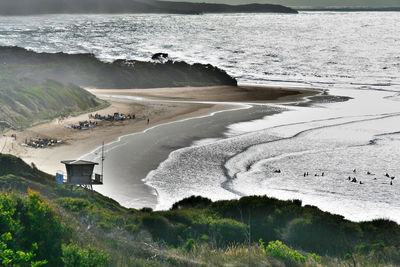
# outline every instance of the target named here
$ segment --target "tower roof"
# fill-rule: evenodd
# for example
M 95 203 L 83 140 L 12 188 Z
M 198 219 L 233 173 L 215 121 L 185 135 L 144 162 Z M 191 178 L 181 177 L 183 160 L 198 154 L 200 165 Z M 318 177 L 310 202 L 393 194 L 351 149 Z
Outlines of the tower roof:
M 66 161 L 61 161 L 61 163 L 68 165 L 98 165 L 98 163 L 84 160 L 64 160 Z

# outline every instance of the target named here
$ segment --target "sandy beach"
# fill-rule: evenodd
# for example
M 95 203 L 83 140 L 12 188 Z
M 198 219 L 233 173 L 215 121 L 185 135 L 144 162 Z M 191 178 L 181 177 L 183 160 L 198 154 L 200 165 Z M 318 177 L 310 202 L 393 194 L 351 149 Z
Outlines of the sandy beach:
M 48 123 L 41 124 L 22 131 L 9 131 L 0 138 L 0 148 L 2 152 L 12 154 L 21 158 L 29 164 L 33 163 L 41 170 L 51 174 L 65 168 L 59 161 L 69 159 L 77 159 L 100 147 L 103 142 L 106 144 L 121 140 L 120 136 L 126 136 L 140 132 L 142 136 L 135 136 L 140 141 L 132 141 L 136 146 L 134 155 L 129 155 L 135 162 L 131 165 L 136 167 L 131 172 L 133 185 L 129 186 L 123 182 L 118 183 L 140 198 L 146 199 L 145 203 L 137 201 L 132 205 L 127 203 L 131 197 L 128 192 L 121 192 L 120 188 L 111 189 L 109 185 L 99 188 L 101 192 L 128 206 L 139 207 L 144 205 L 153 207 L 156 203 L 155 193 L 141 181 L 147 173 L 157 167 L 170 153 L 176 149 L 190 145 L 193 141 L 203 138 L 218 138 L 229 124 L 249 120 L 257 119 L 278 111 L 265 107 L 252 108 L 245 112 L 241 110 L 232 111 L 227 114 L 214 115 L 212 120 L 203 117 L 221 111 L 244 108 L 245 105 L 234 105 L 233 102 L 269 103 L 298 101 L 308 96 L 315 95 L 319 91 L 305 90 L 293 88 L 285 89 L 277 87 L 224 87 L 200 87 L 141 89 L 116 90 L 110 89 L 86 89 L 111 104 L 108 107 L 98 111 L 61 119 L 56 119 Z M 97 113 L 104 116 L 115 113 L 124 114 L 135 114 L 136 118 L 131 120 L 109 122 L 105 121 L 99 121 L 99 126 L 85 130 L 71 129 L 67 127 L 80 121 L 92 120 L 89 115 Z M 33 138 L 45 138 L 62 140 L 62 143 L 55 146 L 40 148 L 27 147 L 24 143 Z M 119 180 L 118 170 L 114 168 L 109 168 L 108 173 L 113 173 L 113 180 Z M 170 122 L 186 120 L 190 118 L 202 118 L 171 126 Z M 108 159 L 114 165 L 119 156 L 114 159 Z M 13 134 L 17 136 L 16 140 L 10 136 Z M 152 129 L 161 124 L 162 128 Z M 144 132 L 149 127 L 152 131 Z M 213 103 L 200 103 L 203 101 Z
M 231 86 L 211 86 L 207 87 L 181 87 L 163 88 L 141 89 L 127 89 L 115 90 L 85 88 L 95 95 L 101 94 L 118 95 L 127 95 L 147 98 L 150 99 L 188 101 L 232 102 L 273 103 L 277 103 L 297 101 L 301 98 L 307 97 L 315 94 L 315 90 L 305 89 L 301 88 L 256 86 L 239 86 L 235 87 Z
M 97 112 L 87 113 L 74 117 L 63 119 L 56 119 L 50 122 L 32 127 L 23 131 L 10 131 L 0 138 L 0 148 L 3 149 L 3 153 L 8 153 L 20 157 L 29 164 L 33 163 L 40 169 L 53 175 L 58 170 L 63 169 L 63 165 L 59 161 L 67 159 L 76 159 L 100 146 L 103 142 L 108 143 L 114 141 L 119 137 L 128 134 L 142 131 L 151 126 L 182 119 L 193 116 L 201 116 L 229 107 L 225 105 L 191 104 L 184 104 L 162 103 L 155 102 L 143 104 L 142 102 L 114 98 L 112 99 L 102 98 L 109 102 L 110 106 Z M 67 128 L 68 125 L 76 124 L 80 121 L 90 120 L 89 115 L 97 113 L 103 115 L 114 114 L 115 111 L 124 114 L 135 114 L 137 119 L 117 122 L 111 122 L 101 121 L 99 126 L 85 130 L 79 130 Z M 42 138 L 57 139 L 63 142 L 55 146 L 36 149 L 24 145 L 25 141 L 33 138 Z M 11 134 L 16 134 L 17 139 L 11 138 Z M 151 120 L 147 125 L 147 118 Z
M 275 102 L 292 101 L 310 95 L 312 91 L 300 91 L 296 89 L 285 89 L 277 87 L 273 88 L 248 86 L 241 87 L 220 86 L 216 87 L 190 87 L 118 90 L 106 89 L 86 89 L 96 95 L 119 95 L 144 97 L 152 100 L 151 102 L 128 99 L 122 99 L 99 96 L 109 102 L 110 106 L 101 110 L 63 119 L 56 119 L 48 123 L 41 124 L 22 131 L 9 131 L 0 138 L 0 148 L 3 153 L 8 153 L 20 157 L 29 164 L 33 162 L 39 169 L 52 174 L 63 167 L 61 160 L 78 158 L 100 146 L 103 142 L 108 143 L 116 140 L 120 136 L 143 131 L 149 127 L 182 119 L 207 115 L 220 110 L 232 109 L 233 105 L 223 104 L 182 103 L 158 102 L 153 100 L 204 101 L 227 102 L 233 101 L 242 102 Z M 99 126 L 85 130 L 70 129 L 66 126 L 90 119 L 89 115 L 97 113 L 103 115 L 113 114 L 115 112 L 136 115 L 136 119 L 119 122 L 108 122 L 102 121 Z M 33 138 L 46 138 L 62 140 L 62 144 L 51 147 L 39 149 L 28 147 L 22 144 Z M 16 135 L 17 139 L 11 138 L 12 133 Z M 147 125 L 147 117 L 151 122 Z

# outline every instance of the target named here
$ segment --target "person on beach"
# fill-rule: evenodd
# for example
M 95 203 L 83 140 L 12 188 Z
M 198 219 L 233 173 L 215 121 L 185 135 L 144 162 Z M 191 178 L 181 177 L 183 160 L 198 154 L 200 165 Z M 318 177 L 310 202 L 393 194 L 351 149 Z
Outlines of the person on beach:
M 150 121 L 148 117 L 147 120 L 147 125 L 148 125 Z

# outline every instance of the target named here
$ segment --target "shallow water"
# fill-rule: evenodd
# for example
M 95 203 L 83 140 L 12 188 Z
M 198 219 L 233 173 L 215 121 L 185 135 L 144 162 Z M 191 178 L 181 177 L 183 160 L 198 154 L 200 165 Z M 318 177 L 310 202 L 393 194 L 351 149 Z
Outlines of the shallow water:
M 215 200 L 255 194 L 273 196 L 282 199 L 302 199 L 304 204 L 316 205 L 324 210 L 343 215 L 352 220 L 362 220 L 385 217 L 400 222 L 400 199 L 398 193 L 400 189 L 398 160 L 400 152 L 400 103 L 393 92 L 349 90 L 344 93 L 355 98 L 345 103 L 322 104 L 318 107 L 296 107 L 292 110 L 258 120 L 231 125 L 228 138 L 209 144 L 194 146 L 176 151 L 154 171 L 147 176 L 146 183 L 158 189 L 160 202 L 158 208 L 163 209 L 168 208 L 183 196 L 189 196 L 197 191 Z M 387 172 L 392 176 L 397 176 L 390 185 L 391 180 L 383 175 Z M 348 182 L 348 176 L 356 177 L 357 183 Z M 279 174 L 273 172 L 279 169 L 283 172 Z M 304 172 L 309 172 L 309 176 L 304 177 Z M 368 171 L 374 175 L 366 175 Z M 338 95 L 343 91 L 337 90 Z

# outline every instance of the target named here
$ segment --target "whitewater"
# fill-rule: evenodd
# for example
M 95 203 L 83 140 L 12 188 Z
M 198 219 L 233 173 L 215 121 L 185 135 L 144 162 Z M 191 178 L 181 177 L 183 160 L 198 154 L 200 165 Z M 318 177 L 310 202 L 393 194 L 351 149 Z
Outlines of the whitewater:
M 385 217 L 400 222 L 400 74 L 400 57 L 398 53 L 400 18 L 396 12 L 363 12 L 359 13 L 305 12 L 297 15 L 261 14 L 214 14 L 199 16 L 169 15 L 68 15 L 25 17 L 0 17 L 0 45 L 14 45 L 42 52 L 93 53 L 102 60 L 128 59 L 149 60 L 154 52 L 167 52 L 172 59 L 213 64 L 224 69 L 242 84 L 250 84 L 322 88 L 331 94 L 352 98 L 345 102 L 315 104 L 311 106 L 295 105 L 280 105 L 286 111 L 257 120 L 240 122 L 227 126 L 222 138 L 194 142 L 189 146 L 173 151 L 167 159 L 144 177 L 145 183 L 155 189 L 158 200 L 157 209 L 167 209 L 176 201 L 186 196 L 201 195 L 215 200 L 237 198 L 247 195 L 264 194 L 282 199 L 301 199 L 304 204 L 315 205 L 324 210 L 342 215 L 356 221 Z M 349 176 L 357 179 L 357 184 L 348 180 Z

